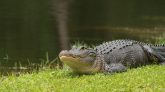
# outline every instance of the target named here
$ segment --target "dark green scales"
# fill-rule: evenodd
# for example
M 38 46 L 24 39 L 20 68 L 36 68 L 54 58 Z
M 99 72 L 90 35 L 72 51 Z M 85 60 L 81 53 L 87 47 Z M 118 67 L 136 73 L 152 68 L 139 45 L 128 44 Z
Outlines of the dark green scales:
M 64 50 L 60 52 L 59 56 L 60 60 L 66 64 L 74 71 L 78 73 L 91 73 L 102 72 L 106 73 L 121 72 L 126 71 L 128 67 L 129 68 L 137 67 L 150 64 L 165 64 L 165 46 L 163 45 L 156 45 L 148 44 L 140 42 L 133 40 L 113 40 L 115 41 L 106 42 L 99 45 L 93 48 L 88 48 L 83 46 L 81 47 L 74 47 L 69 50 Z

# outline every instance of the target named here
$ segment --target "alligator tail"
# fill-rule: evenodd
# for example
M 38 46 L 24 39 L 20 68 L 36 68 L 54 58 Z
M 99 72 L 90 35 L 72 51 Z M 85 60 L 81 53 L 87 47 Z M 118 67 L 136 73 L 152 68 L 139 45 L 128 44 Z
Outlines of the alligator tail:
M 165 46 L 151 46 L 152 51 L 151 55 L 152 54 L 158 58 L 159 62 L 163 62 L 164 64 L 165 60 Z

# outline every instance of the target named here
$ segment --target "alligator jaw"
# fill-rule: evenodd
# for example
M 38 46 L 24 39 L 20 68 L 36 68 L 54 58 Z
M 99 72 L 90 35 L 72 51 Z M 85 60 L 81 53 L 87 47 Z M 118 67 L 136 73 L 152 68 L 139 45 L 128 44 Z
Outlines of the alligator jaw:
M 93 65 L 85 63 L 81 61 L 77 58 L 75 58 L 67 56 L 62 56 L 61 55 L 60 60 L 67 65 L 75 72 L 79 73 L 83 73 L 90 74 L 95 73 L 100 71 L 100 68 L 98 67 L 93 67 Z
M 64 50 L 60 52 L 59 57 L 61 61 L 62 62 L 66 63 L 66 64 L 71 62 L 75 63 L 76 62 L 80 62 L 79 59 L 80 58 L 73 57 L 73 55 L 66 50 Z
M 74 58 L 70 56 L 61 56 L 59 57 L 61 61 L 67 64 L 67 62 L 74 62 L 72 63 L 77 62 L 80 61 L 76 58 Z

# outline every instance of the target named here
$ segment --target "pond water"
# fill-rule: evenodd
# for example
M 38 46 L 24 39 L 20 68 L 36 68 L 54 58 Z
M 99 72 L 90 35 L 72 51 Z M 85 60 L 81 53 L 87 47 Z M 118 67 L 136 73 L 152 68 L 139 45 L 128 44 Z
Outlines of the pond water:
M 84 43 L 97 45 L 103 42 L 118 39 L 130 39 L 137 40 L 150 43 L 154 43 L 160 39 L 165 39 L 165 22 L 164 1 L 158 0 L 159 1 L 151 0 L 142 1 L 138 0 L 129 0 L 125 1 L 121 0 L 116 1 L 110 0 L 73 0 L 53 0 L 49 1 L 43 0 L 29 0 L 21 1 L 23 0 L 13 1 L 6 0 L 4 1 L 0 1 L 0 63 L 0 67 L 5 66 L 9 67 L 18 66 L 20 63 L 22 66 L 26 66 L 30 63 L 40 63 L 46 59 L 46 53 L 48 53 L 49 59 L 52 60 L 57 57 L 58 53 L 63 49 L 70 48 L 71 45 L 78 41 Z

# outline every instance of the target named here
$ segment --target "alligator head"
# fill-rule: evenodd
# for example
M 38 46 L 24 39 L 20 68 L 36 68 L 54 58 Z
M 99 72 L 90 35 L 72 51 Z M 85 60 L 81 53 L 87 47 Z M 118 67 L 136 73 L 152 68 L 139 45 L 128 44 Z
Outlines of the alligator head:
M 65 50 L 61 51 L 59 55 L 60 61 L 64 63 L 70 67 L 73 71 L 80 73 L 88 73 L 95 72 L 99 71 L 97 69 L 93 69 L 93 66 L 95 62 L 96 58 L 96 52 L 95 50 L 91 48 L 81 47 L 73 47 L 73 48 L 69 50 Z

